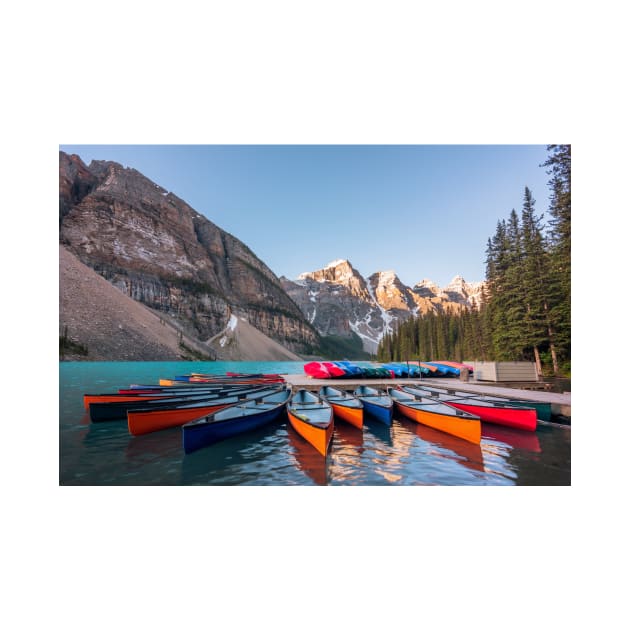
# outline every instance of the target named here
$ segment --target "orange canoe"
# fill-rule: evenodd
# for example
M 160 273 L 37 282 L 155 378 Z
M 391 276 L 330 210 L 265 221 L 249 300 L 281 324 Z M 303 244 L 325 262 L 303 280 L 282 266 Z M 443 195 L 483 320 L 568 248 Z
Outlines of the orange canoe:
M 396 408 L 406 417 L 417 422 L 461 438 L 473 443 L 479 444 L 481 440 L 481 421 L 479 417 L 440 402 L 439 400 L 426 397 L 415 396 L 411 394 L 389 386 L 388 393 L 394 401 Z
M 332 406 L 333 412 L 336 417 L 345 421 L 360 429 L 363 429 L 363 404 L 358 398 L 344 391 L 328 386 L 322 386 L 319 391 L 319 395 Z
M 308 442 L 321 454 L 326 457 L 334 430 L 334 417 L 331 405 L 314 393 L 301 389 L 293 394 L 287 407 L 288 419 L 294 430 Z

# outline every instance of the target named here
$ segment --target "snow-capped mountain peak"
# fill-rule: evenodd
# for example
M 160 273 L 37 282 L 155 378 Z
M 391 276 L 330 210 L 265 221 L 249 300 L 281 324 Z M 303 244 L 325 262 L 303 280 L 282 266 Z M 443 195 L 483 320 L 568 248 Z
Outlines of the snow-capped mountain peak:
M 365 350 L 374 353 L 383 334 L 393 331 L 398 323 L 414 315 L 431 312 L 441 312 L 448 308 L 457 309 L 479 304 L 483 282 L 467 283 L 461 275 L 455 276 L 449 285 L 443 289 L 429 279 L 423 279 L 411 288 L 402 283 L 394 270 L 377 271 L 366 279 L 345 259 L 336 259 L 317 271 L 301 273 L 296 281 L 283 280 L 283 288 L 301 309 L 309 321 L 324 335 L 350 336 L 355 332 L 361 339 Z

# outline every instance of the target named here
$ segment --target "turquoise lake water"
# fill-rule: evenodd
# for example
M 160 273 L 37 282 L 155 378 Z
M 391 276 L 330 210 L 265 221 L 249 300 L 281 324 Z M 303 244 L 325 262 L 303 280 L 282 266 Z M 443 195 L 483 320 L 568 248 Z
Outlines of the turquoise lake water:
M 482 444 L 475 445 L 397 416 L 391 428 L 366 418 L 363 431 L 337 420 L 329 456 L 325 460 L 290 427 L 285 419 L 249 434 L 233 438 L 187 455 L 183 451 L 180 427 L 140 436 L 129 435 L 126 420 L 92 424 L 83 407 L 83 394 L 107 393 L 132 384 L 157 384 L 159 379 L 192 372 L 223 374 L 227 371 L 302 374 L 304 362 L 61 362 L 59 367 L 60 485 L 356 485 L 376 486 L 387 485 L 501 486 L 510 485 L 571 485 L 571 428 L 540 425 L 534 434 L 482 423 Z

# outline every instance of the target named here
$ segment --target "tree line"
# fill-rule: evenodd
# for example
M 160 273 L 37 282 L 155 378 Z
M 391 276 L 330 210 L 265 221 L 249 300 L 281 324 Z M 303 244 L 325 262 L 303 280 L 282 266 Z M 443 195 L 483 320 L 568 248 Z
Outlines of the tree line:
M 384 335 L 376 353 L 379 361 L 435 360 L 535 361 L 540 374 L 570 375 L 571 320 L 571 145 L 547 145 L 548 158 L 542 165 L 550 176 L 549 185 L 551 193 L 549 216 L 545 223 L 543 214 L 537 214 L 532 192 L 525 187 L 520 215 L 513 208 L 507 219 L 498 220 L 494 235 L 488 238 L 486 252 L 486 284 L 480 307 L 425 314 L 402 322 L 394 332 Z

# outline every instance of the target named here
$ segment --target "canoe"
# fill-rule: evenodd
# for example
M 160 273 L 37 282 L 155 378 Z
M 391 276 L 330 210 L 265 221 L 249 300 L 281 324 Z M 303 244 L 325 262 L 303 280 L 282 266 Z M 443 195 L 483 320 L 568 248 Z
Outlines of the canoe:
M 241 380 L 258 379 L 275 380 L 282 379 L 281 374 L 275 374 L 251 373 L 247 374 L 234 372 L 227 372 L 224 374 L 204 374 L 200 372 L 192 372 L 189 374 L 182 374 L 178 376 L 174 376 L 172 380 L 181 381 L 188 381 L 197 378 L 212 381 L 230 381 L 237 382 Z
M 91 404 L 104 403 L 136 402 L 140 400 L 153 400 L 167 398 L 169 394 L 155 393 L 147 393 L 146 390 L 141 390 L 141 393 L 136 393 L 126 394 L 122 393 L 98 394 L 84 394 L 83 401 L 85 410 L 89 410 Z
M 328 386 L 322 386 L 319 391 L 319 395 L 332 406 L 333 412 L 336 417 L 345 421 L 360 429 L 363 427 L 363 407 L 362 402 L 352 395 L 344 391 Z
M 255 376 L 247 376 L 235 377 L 225 376 L 219 377 L 195 375 L 190 375 L 187 382 L 191 384 L 207 384 L 218 383 L 222 384 L 265 383 L 280 383 L 284 382 L 284 378 L 280 377 Z
M 246 401 L 182 425 L 182 436 L 184 451 L 188 454 L 222 440 L 260 428 L 281 418 L 291 392 L 287 388 L 283 390 L 271 393 L 258 399 Z
M 551 419 L 551 403 L 526 400 L 527 399 L 512 399 L 508 397 L 487 396 L 485 395 L 480 398 L 490 402 L 503 403 L 515 407 L 535 408 L 537 419 L 549 422 Z
M 406 378 L 408 375 L 408 370 L 406 365 L 393 363 L 383 364 L 383 367 L 389 370 L 394 373 L 395 377 L 400 378 Z
M 429 370 L 425 367 L 421 367 L 415 362 L 397 362 L 384 364 L 385 368 L 392 370 L 397 377 L 408 378 L 417 378 L 424 374 L 428 374 Z
M 294 430 L 315 448 L 321 455 L 326 456 L 333 435 L 334 425 L 334 417 L 332 406 L 316 394 L 301 389 L 294 392 L 287 406 L 287 411 L 289 422 Z
M 363 404 L 364 410 L 367 415 L 391 427 L 393 416 L 393 401 L 384 391 L 362 385 L 354 390 L 353 395 L 357 397 Z
M 328 485 L 328 469 L 329 463 L 327 458 L 322 458 L 320 454 L 306 441 L 294 431 L 290 430 L 287 434 L 292 453 L 295 459 L 298 469 L 304 473 L 317 485 Z
M 89 409 L 91 404 L 102 403 L 131 402 L 145 400 L 156 400 L 175 396 L 202 395 L 206 393 L 219 392 L 224 390 L 224 386 L 214 386 L 203 389 L 187 388 L 176 388 L 176 392 L 171 388 L 151 389 L 119 389 L 118 392 L 95 394 L 84 394 L 83 399 L 85 409 Z
M 474 368 L 471 365 L 458 362 L 450 361 L 435 361 L 435 363 L 456 368 L 460 371 L 463 367 L 464 368 L 468 369 L 470 373 L 474 372 Z
M 474 398 L 484 400 L 490 402 L 500 402 L 511 406 L 533 408 L 536 410 L 537 419 L 549 422 L 551 419 L 551 403 L 542 401 L 536 401 L 519 398 L 512 398 L 508 396 L 491 395 L 487 394 L 459 391 L 450 389 L 446 390 L 423 385 L 418 385 L 419 388 L 441 395 L 448 395 L 460 398 Z
M 232 377 L 225 377 L 219 378 L 203 376 L 194 376 L 190 375 L 188 382 L 192 384 L 199 383 L 199 384 L 210 383 L 242 383 L 281 383 L 285 382 L 283 377 L 252 376 Z
M 438 376 L 459 376 L 460 370 L 457 368 L 439 363 L 440 362 L 431 361 L 426 364 L 436 367 Z M 433 376 L 437 375 L 434 372 Z
M 270 387 L 239 394 L 225 395 L 211 399 L 188 403 L 180 402 L 164 405 L 134 409 L 127 412 L 128 429 L 131 434 L 136 436 L 181 425 L 191 421 L 216 412 L 233 405 L 261 398 L 278 389 Z
M 445 404 L 434 398 L 413 395 L 405 391 L 391 387 L 386 390 L 393 400 L 397 410 L 406 417 L 417 422 L 459 437 L 473 443 L 481 443 L 481 422 L 479 417 Z
M 472 443 L 454 436 L 419 423 L 414 423 L 414 430 L 416 435 L 424 441 L 432 445 L 431 456 L 451 460 L 464 467 L 477 472 L 485 472 L 482 447 L 480 443 Z M 485 437 L 485 431 L 482 425 L 482 438 Z
M 434 366 L 430 366 L 422 362 L 414 360 L 415 361 L 409 361 L 409 364 L 412 365 L 417 366 L 419 370 L 422 375 L 429 375 L 433 372 L 437 372 L 437 368 Z
M 424 373 L 419 366 L 412 365 L 410 364 L 408 370 L 409 368 L 409 377 L 412 378 L 417 378 L 421 376 Z
M 283 375 L 276 373 L 238 373 L 229 371 L 225 373 L 227 377 L 240 378 L 250 378 L 257 377 L 255 378 L 278 379 L 283 379 Z M 192 375 L 199 376 L 210 376 L 202 374 L 194 373 Z
M 504 426 L 529 431 L 535 431 L 537 424 L 536 410 L 531 407 L 515 407 L 499 401 L 491 402 L 479 398 L 459 397 L 448 394 L 434 394 L 420 387 L 405 386 L 403 389 L 412 395 L 431 396 L 437 400 L 461 410 L 471 413 L 480 417 L 483 421 L 490 422 Z
M 346 371 L 347 375 L 350 376 L 360 377 L 363 373 L 363 369 L 357 365 L 348 361 L 334 361 L 333 363 Z
M 306 375 L 313 378 L 317 378 L 326 379 L 331 378 L 330 373 L 326 367 L 320 362 L 309 362 L 304 365 L 303 368 Z
M 146 386 L 132 385 L 127 388 L 118 388 L 118 394 L 130 395 L 141 394 L 148 394 L 156 396 L 177 396 L 187 394 L 196 394 L 213 391 L 234 389 L 236 388 L 249 387 L 249 384 L 184 384 L 181 386 Z
M 284 378 L 267 378 L 249 377 L 237 378 L 224 376 L 216 377 L 203 377 L 181 376 L 170 379 L 160 378 L 158 382 L 160 386 L 167 387 L 193 386 L 211 384 L 233 385 L 256 384 L 272 384 L 285 382 Z
M 325 362 L 327 361 L 321 363 L 328 371 L 330 375 L 329 378 L 339 378 L 348 376 L 348 370 L 335 364 L 334 362 Z
M 175 394 L 165 397 L 137 396 L 121 396 L 119 400 L 89 402 L 88 413 L 92 422 L 98 422 L 127 419 L 127 414 L 131 410 L 167 407 L 177 404 L 190 403 L 200 401 L 213 400 L 221 397 L 265 390 L 265 386 L 246 386 L 236 388 L 220 389 L 195 393 L 187 392 L 181 395 Z
M 428 364 L 424 362 L 419 362 L 419 366 L 427 370 L 429 375 L 437 374 L 438 372 L 438 368 L 434 365 Z
M 369 366 L 367 367 L 363 367 L 363 371 L 362 378 L 385 378 L 390 379 L 394 377 L 392 371 L 380 366 Z

